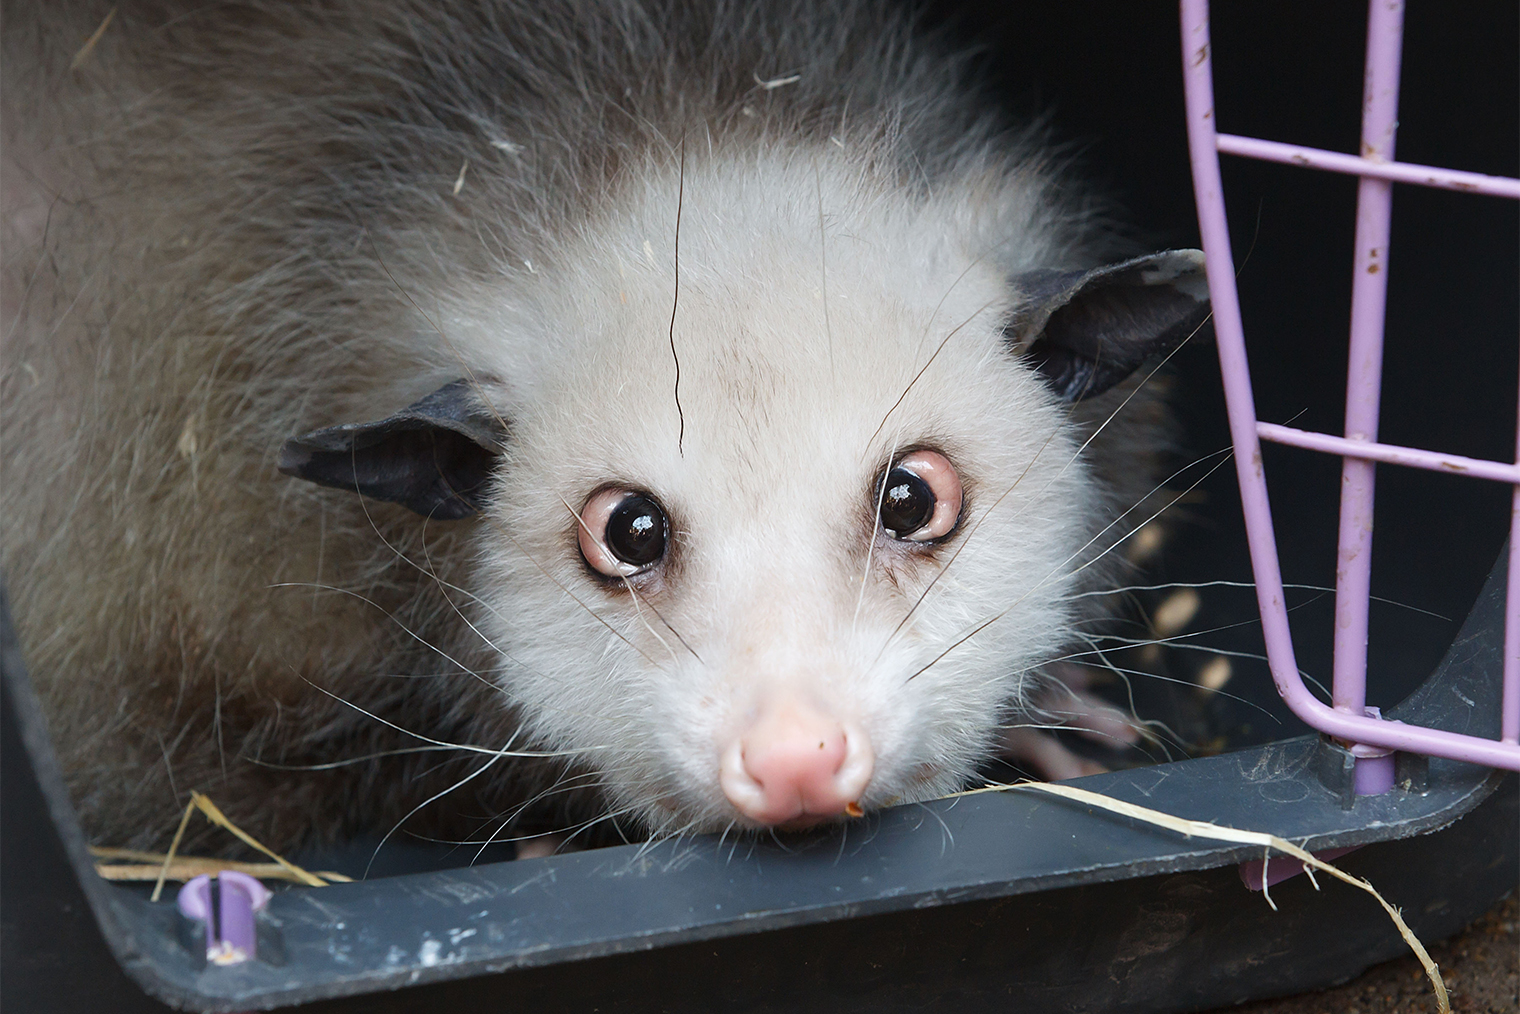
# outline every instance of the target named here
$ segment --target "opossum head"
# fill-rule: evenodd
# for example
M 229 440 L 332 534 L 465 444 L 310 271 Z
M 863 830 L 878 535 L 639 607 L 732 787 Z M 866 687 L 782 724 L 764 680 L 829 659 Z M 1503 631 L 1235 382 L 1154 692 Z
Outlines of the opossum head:
M 616 808 L 660 829 L 797 826 L 954 790 L 985 756 L 1030 672 L 1070 644 L 1070 594 L 1108 516 L 1071 415 L 1073 402 L 1109 387 L 1196 326 L 1204 309 L 1196 255 L 1184 251 L 1088 270 L 1070 264 L 1069 226 L 1046 213 L 1041 189 L 1017 178 L 912 200 L 802 160 L 744 171 L 692 165 L 627 194 L 568 238 L 556 257 L 457 298 L 440 325 L 469 367 L 466 376 L 388 420 L 312 433 L 287 445 L 281 467 L 296 475 L 401 502 L 435 518 L 478 514 L 472 622 L 492 648 L 499 684 L 542 746 L 573 751 L 600 774 Z

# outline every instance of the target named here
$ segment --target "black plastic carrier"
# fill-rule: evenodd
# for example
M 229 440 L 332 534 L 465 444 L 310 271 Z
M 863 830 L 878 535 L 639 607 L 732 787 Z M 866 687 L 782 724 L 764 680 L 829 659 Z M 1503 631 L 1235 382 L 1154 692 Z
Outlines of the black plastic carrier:
M 260 916 L 260 958 L 238 966 L 208 966 L 173 904 L 95 876 L 5 609 L 0 617 L 3 954 L 0 1002 L 9 1013 L 235 1011 L 299 1005 L 303 1011 L 873 1012 L 886 1010 L 1184 1012 L 1330 985 L 1407 949 L 1373 900 L 1342 883 L 1297 876 L 1270 889 L 1277 911 L 1243 885 L 1238 864 L 1262 858 L 1261 849 L 1201 841 L 1051 797 L 1016 790 L 888 810 L 847 828 L 785 842 L 696 839 L 648 848 L 630 846 L 277 892 Z M 1466 926 L 1520 880 L 1520 795 L 1516 778 L 1456 762 L 1404 758 L 1392 793 L 1356 799 L 1346 791 L 1338 748 L 1302 731 L 1273 700 L 1264 665 L 1240 658 L 1230 688 L 1262 706 L 1217 714 L 1237 751 L 1091 777 L 1072 784 L 1173 814 L 1277 834 L 1315 851 L 1363 845 L 1336 864 L 1373 882 L 1428 944 Z M 1080 159 L 1162 248 L 1193 244 L 1175 4 L 1058 3 L 940 4 L 986 47 L 989 82 L 1027 113 L 1052 109 L 1063 138 L 1095 138 Z M 1392 441 L 1407 417 L 1439 448 L 1492 459 L 1512 454 L 1517 357 L 1515 209 L 1460 195 L 1399 193 L 1393 251 L 1384 422 Z M 1445 624 L 1398 611 L 1374 613 L 1369 688 L 1388 716 L 1480 735 L 1498 735 L 1503 589 L 1496 570 L 1471 604 L 1508 524 L 1508 491 L 1483 492 L 1380 468 L 1377 593 L 1467 620 Z M 1262 416 L 1333 431 L 1340 411 L 1354 182 L 1270 166 L 1227 163 L 1224 171 Z M 1216 4 L 1216 94 L 1224 129 L 1343 150 L 1356 149 L 1365 4 Z M 1399 154 L 1410 161 L 1515 174 L 1514 3 L 1410 5 Z M 1266 450 L 1288 581 L 1332 582 L 1337 465 L 1283 447 Z M 1164 560 L 1163 580 L 1250 580 L 1228 467 L 1199 486 L 1205 495 Z M 1202 452 L 1228 444 L 1208 346 L 1178 355 L 1180 410 L 1189 446 Z M 1257 653 L 1249 589 L 1233 607 L 1207 595 L 1197 626 L 1222 629 L 1213 646 Z M 1328 673 L 1328 612 L 1305 592 L 1300 659 L 1307 672 Z

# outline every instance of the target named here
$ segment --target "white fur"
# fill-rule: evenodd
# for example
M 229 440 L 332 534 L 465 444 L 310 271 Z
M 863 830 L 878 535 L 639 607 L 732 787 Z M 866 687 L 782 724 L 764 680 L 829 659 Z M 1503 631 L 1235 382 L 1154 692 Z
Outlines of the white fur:
M 1065 411 L 1008 351 L 999 327 L 1009 313 L 1008 265 L 1042 263 L 1050 241 L 1030 180 L 970 180 L 930 196 L 909 196 L 861 166 L 858 154 L 826 147 L 774 153 L 746 162 L 718 152 L 653 168 L 555 260 L 451 307 L 451 320 L 479 376 L 514 377 L 495 407 L 512 423 L 512 448 L 479 538 L 476 591 L 491 605 L 479 622 L 507 657 L 496 679 L 526 710 L 541 742 L 586 748 L 619 799 L 649 821 L 720 828 L 736 818 L 717 786 L 718 755 L 769 692 L 786 687 L 866 730 L 879 758 L 866 805 L 921 798 L 953 789 L 982 757 L 1025 672 L 1061 648 L 1071 616 L 1062 603 L 1075 556 L 1089 533 L 1088 488 Z M 577 551 L 575 508 L 608 482 L 652 492 L 669 511 L 675 539 L 667 575 L 633 595 L 589 578 Z M 913 446 L 934 446 L 952 458 L 969 492 L 960 534 L 929 554 L 894 543 L 875 524 L 876 481 L 896 455 Z M 678 414 L 669 325 L 674 295 L 676 201 L 681 201 L 680 282 L 673 337 L 681 374 Z M 916 611 L 912 605 L 965 542 L 967 549 Z M 534 306 L 532 315 L 502 321 L 498 306 Z

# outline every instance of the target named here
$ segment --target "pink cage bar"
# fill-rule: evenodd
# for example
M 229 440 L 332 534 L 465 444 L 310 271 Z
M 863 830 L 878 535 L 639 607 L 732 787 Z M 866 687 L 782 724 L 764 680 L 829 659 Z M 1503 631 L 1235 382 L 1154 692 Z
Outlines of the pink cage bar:
M 1479 460 L 1377 442 L 1392 189 L 1396 182 L 1520 199 L 1520 180 L 1394 162 L 1404 0 L 1370 0 L 1360 157 L 1217 132 L 1215 119 L 1207 0 L 1181 0 L 1183 59 L 1191 163 L 1229 421 L 1269 665 L 1278 691 L 1291 710 L 1310 726 L 1350 745 L 1356 760 L 1356 793 L 1377 794 L 1392 786 L 1392 750 L 1444 757 L 1520 771 L 1520 464 Z M 1498 741 L 1382 720 L 1365 702 L 1374 476 L 1377 461 L 1514 484 L 1506 602 L 1501 733 Z M 1256 417 L 1219 169 L 1219 152 L 1359 176 L 1345 436 L 1314 433 L 1260 421 Z M 1338 550 L 1332 704 L 1328 706 L 1312 695 L 1299 673 L 1292 643 L 1260 448 L 1261 439 L 1343 456 L 1343 469 Z

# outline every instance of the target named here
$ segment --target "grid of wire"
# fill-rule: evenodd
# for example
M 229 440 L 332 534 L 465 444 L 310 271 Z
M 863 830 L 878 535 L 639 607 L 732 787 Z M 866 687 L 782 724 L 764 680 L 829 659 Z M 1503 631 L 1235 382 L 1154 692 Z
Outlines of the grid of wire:
M 1230 427 L 1269 664 L 1278 691 L 1293 713 L 1319 731 L 1353 744 L 1353 753 L 1368 758 L 1396 749 L 1520 771 L 1520 464 L 1487 461 L 1377 442 L 1393 183 L 1406 183 L 1520 200 L 1520 180 L 1394 161 L 1404 8 L 1403 0 L 1370 0 L 1360 156 L 1219 133 L 1215 119 L 1207 0 L 1181 0 L 1183 58 L 1190 155 Z M 1378 461 L 1514 484 L 1507 593 L 1500 737 L 1499 741 L 1385 721 L 1366 705 L 1366 662 L 1375 468 Z M 1219 170 L 1220 152 L 1359 176 L 1345 428 L 1344 436 L 1309 432 L 1256 419 Z M 1332 702 L 1329 706 L 1314 697 L 1299 674 L 1292 643 L 1260 449 L 1262 439 L 1343 456 L 1343 468 L 1338 549 Z M 1520 429 L 1517 425 L 1517 463 L 1520 459 Z

